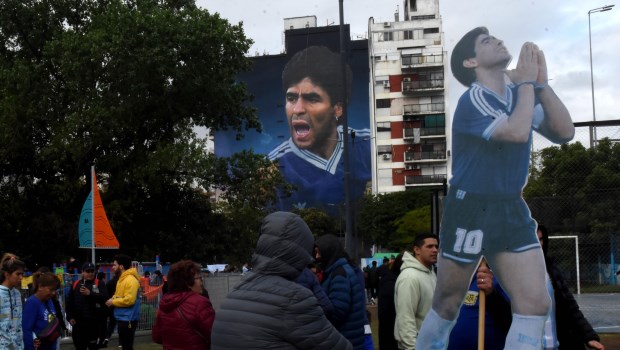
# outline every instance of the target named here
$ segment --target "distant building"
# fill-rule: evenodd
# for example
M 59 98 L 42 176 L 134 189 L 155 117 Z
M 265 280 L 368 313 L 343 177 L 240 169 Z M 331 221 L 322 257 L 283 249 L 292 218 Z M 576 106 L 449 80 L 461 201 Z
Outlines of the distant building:
M 374 127 L 375 150 L 372 161 L 376 165 L 372 187 L 373 193 L 384 193 L 402 191 L 412 187 L 440 186 L 448 179 L 449 159 L 449 125 L 447 113 L 445 77 L 447 58 L 443 45 L 443 33 L 438 0 L 404 0 L 404 21 L 400 21 L 398 11 L 395 15 L 395 21 L 375 23 L 373 18 L 369 18 L 369 55 L 371 74 L 371 102 L 371 123 Z
M 350 40 L 349 24 L 345 26 L 347 62 L 353 73 L 351 97 L 347 112 L 349 127 L 357 130 L 370 129 L 370 137 L 357 137 L 354 142 L 369 142 L 373 180 L 366 185 L 367 191 L 376 194 L 395 192 L 417 187 L 441 187 L 448 178 L 449 162 L 449 124 L 447 114 L 445 76 L 447 56 L 443 46 L 443 34 L 438 0 L 404 0 L 404 20 L 400 20 L 398 11 L 393 22 L 376 22 L 370 17 L 368 39 Z M 339 25 L 317 26 L 316 16 L 284 18 L 284 51 L 280 54 L 251 57 L 253 70 L 239 74 L 239 80 L 244 82 L 255 98 L 252 104 L 257 108 L 263 129 L 262 133 L 246 132 L 243 140 L 237 140 L 233 131 L 218 131 L 215 140 L 215 155 L 226 157 L 243 150 L 252 149 L 255 153 L 267 154 L 290 137 L 285 110 L 285 101 L 281 78 L 283 67 L 295 53 L 312 45 L 325 46 L 335 53 L 340 51 Z M 329 203 L 309 204 L 341 217 L 344 210 L 344 198 Z

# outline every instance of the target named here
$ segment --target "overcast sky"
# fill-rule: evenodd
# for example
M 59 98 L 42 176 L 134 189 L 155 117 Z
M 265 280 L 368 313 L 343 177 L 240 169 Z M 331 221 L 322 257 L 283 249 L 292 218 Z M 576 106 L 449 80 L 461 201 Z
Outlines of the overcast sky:
M 449 55 L 456 42 L 463 34 L 474 27 L 483 25 L 488 27 L 492 35 L 504 40 L 513 57 L 517 57 L 524 41 L 533 41 L 544 50 L 548 65 L 550 84 L 566 104 L 575 122 L 592 120 L 592 99 L 591 95 L 588 29 L 588 11 L 598 7 L 615 4 L 616 0 L 590 0 L 586 1 L 568 0 L 471 0 L 467 1 L 451 0 L 440 0 L 440 12 L 442 17 L 445 42 L 445 49 Z M 250 55 L 256 52 L 274 54 L 282 52 L 284 48 L 283 40 L 284 18 L 315 15 L 319 26 L 339 24 L 339 0 L 197 0 L 198 5 L 220 15 L 235 24 L 242 21 L 246 35 L 254 40 Z M 591 14 L 592 48 L 596 110 L 596 120 L 620 119 L 620 21 L 620 5 L 610 11 Z M 373 17 L 376 22 L 393 21 L 397 7 L 403 20 L 403 2 L 399 0 L 344 0 L 344 23 L 351 24 L 351 36 L 362 38 L 367 36 L 368 18 Z M 465 90 L 450 74 L 449 89 L 450 108 L 454 109 L 456 100 Z M 511 67 L 515 65 L 517 59 L 513 59 Z

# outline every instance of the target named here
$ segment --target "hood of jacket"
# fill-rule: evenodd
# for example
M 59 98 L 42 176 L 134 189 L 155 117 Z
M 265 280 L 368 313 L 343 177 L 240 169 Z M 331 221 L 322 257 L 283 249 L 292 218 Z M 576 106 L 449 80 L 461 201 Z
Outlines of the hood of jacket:
M 338 259 L 343 258 L 348 261 L 348 257 L 341 242 L 336 236 L 331 234 L 329 234 L 318 237 L 315 244 L 319 249 L 320 255 L 320 259 L 324 269 L 326 269 L 333 265 Z
M 422 271 L 426 273 L 430 273 L 432 270 L 423 265 L 423 264 L 410 253 L 406 250 L 403 255 L 402 261 L 402 265 L 400 270 L 401 272 L 406 269 L 409 268 L 413 268 Z
M 196 293 L 188 289 L 188 291 L 166 293 L 160 301 L 159 308 L 162 312 L 169 313 L 175 310 L 189 298 L 192 294 Z
M 257 246 L 252 258 L 253 270 L 256 274 L 269 275 L 277 275 L 291 280 L 295 279 L 308 264 L 312 261 L 313 239 L 312 233 L 307 225 L 300 216 L 287 212 L 275 212 L 265 217 L 261 224 Z
M 119 278 L 118 283 L 122 283 L 125 279 L 130 278 L 134 278 L 139 281 L 140 279 L 136 268 L 131 268 L 127 270 L 123 271 Z

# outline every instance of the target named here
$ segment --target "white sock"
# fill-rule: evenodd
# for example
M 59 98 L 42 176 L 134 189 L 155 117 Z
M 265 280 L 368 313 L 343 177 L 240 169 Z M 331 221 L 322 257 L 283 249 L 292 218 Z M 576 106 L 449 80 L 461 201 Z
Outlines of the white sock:
M 457 320 L 452 320 L 452 321 L 444 319 L 437 314 L 432 308 L 424 319 L 416 341 L 416 350 L 424 350 L 447 349 L 450 333 Z
M 504 349 L 515 350 L 525 350 L 542 349 L 542 338 L 545 324 L 546 316 L 533 316 L 513 314 L 511 326 L 507 336 Z

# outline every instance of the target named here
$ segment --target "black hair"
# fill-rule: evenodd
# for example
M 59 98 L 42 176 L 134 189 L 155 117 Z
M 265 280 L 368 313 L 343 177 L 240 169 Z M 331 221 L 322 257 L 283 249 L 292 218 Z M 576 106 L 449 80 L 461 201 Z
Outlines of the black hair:
M 401 252 L 402 253 L 398 254 L 389 270 L 397 276 L 400 274 L 400 270 L 403 263 L 402 258 L 403 260 L 403 253 Z
M 25 263 L 20 260 L 19 261 L 19 257 L 11 253 L 5 253 L 0 261 L 0 283 L 4 282 L 5 277 L 4 273 L 12 274 L 14 272 L 18 270 L 25 270 Z
M 113 260 L 116 261 L 118 265 L 122 265 L 125 270 L 131 268 L 131 259 L 128 255 L 122 254 L 118 254 L 114 256 Z
M 547 228 L 543 225 L 539 224 L 537 230 L 540 230 L 542 234 L 542 239 L 541 237 L 542 243 L 542 248 L 545 258 L 547 258 L 547 255 L 549 243 L 549 233 Z
M 439 242 L 439 238 L 435 234 L 429 233 L 421 233 L 423 234 L 419 234 L 414 238 L 413 245 L 415 247 L 421 248 L 423 246 L 425 239 L 426 239 L 430 238 L 435 239 Z
M 307 77 L 316 85 L 321 87 L 330 98 L 332 106 L 341 103 L 343 108 L 347 105 L 350 95 L 352 76 L 350 67 L 347 64 L 345 68 L 346 80 L 346 96 L 342 86 L 343 78 L 342 73 L 341 57 L 339 53 L 334 53 L 327 48 L 322 46 L 311 46 L 296 53 L 287 63 L 282 73 L 282 85 L 285 93 L 291 85 L 298 83 Z
M 480 34 L 489 34 L 487 27 L 477 27 L 467 33 L 458 41 L 453 50 L 450 63 L 452 72 L 455 78 L 462 84 L 468 87 L 476 81 L 476 74 L 474 68 L 467 68 L 463 66 L 463 62 L 468 59 L 476 57 L 475 46 L 476 40 Z

